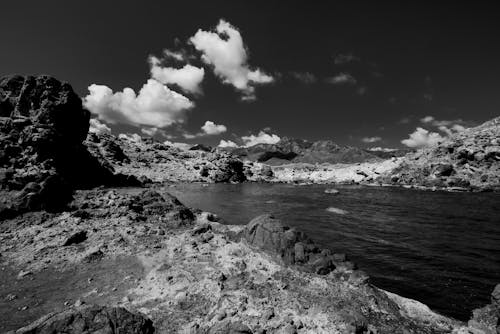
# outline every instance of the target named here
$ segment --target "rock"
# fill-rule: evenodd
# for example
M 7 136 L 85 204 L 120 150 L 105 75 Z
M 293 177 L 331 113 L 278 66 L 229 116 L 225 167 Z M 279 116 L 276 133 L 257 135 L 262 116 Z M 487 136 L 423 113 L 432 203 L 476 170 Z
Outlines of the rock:
M 6 194 L 9 210 L 1 210 L 1 215 L 13 215 L 38 209 L 51 210 L 61 209 L 72 199 L 71 194 L 74 189 L 94 187 L 102 184 L 117 185 L 125 179 L 115 177 L 113 168 L 92 156 L 83 143 L 88 134 L 90 113 L 82 107 L 82 101 L 69 84 L 61 82 L 49 76 L 26 76 L 14 75 L 0 78 L 0 168 L 4 171 L 0 178 L 1 183 L 0 188 L 11 191 Z M 14 192 L 23 189 L 20 194 Z
M 212 147 L 201 144 L 197 144 L 188 149 L 194 151 L 198 150 L 199 151 L 210 152 L 212 151 Z
M 303 270 L 320 274 L 325 275 L 334 270 L 335 266 L 332 257 L 329 252 L 323 252 L 303 233 L 283 225 L 280 220 L 271 215 L 262 215 L 255 218 L 247 224 L 244 230 L 243 237 L 250 245 L 267 252 L 275 256 L 286 264 L 291 265 L 295 265 Z
M 109 333 L 150 334 L 154 333 L 155 329 L 151 320 L 138 313 L 132 313 L 121 307 L 110 307 L 104 306 L 90 305 L 88 306 L 72 308 L 59 313 L 51 313 L 41 318 L 29 325 L 14 331 L 8 333 L 13 334 L 44 333 L 66 333 L 70 334 L 103 333 Z
M 500 307 L 500 284 L 497 284 L 491 294 L 491 298 L 492 304 L 496 305 L 499 309 Z
M 187 226 L 193 223 L 194 219 L 194 215 L 192 211 L 181 203 L 177 198 L 168 193 L 162 194 L 152 190 L 145 190 L 138 195 L 133 197 L 129 206 L 129 208 L 136 212 L 146 216 L 148 220 L 157 222 L 158 223 L 166 223 L 174 227 Z
M 435 167 L 435 175 L 439 177 L 443 176 L 446 177 L 452 175 L 454 171 L 454 169 L 453 165 L 449 164 L 440 164 Z
M 63 245 L 64 246 L 68 246 L 81 243 L 87 240 L 87 232 L 85 231 L 80 231 L 73 234 L 68 238 L 66 240 Z
M 216 324 L 208 330 L 208 334 L 252 334 L 252 332 L 249 327 L 238 321 L 234 322 L 232 322 L 228 319 L 225 320 Z

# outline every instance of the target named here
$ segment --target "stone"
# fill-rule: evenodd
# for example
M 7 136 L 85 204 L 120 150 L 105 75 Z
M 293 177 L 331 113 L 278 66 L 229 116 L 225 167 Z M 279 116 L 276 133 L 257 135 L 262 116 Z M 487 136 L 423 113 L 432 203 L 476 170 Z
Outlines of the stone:
M 121 307 L 113 307 L 93 305 L 71 308 L 59 313 L 51 313 L 41 318 L 29 325 L 14 331 L 8 333 L 13 334 L 44 333 L 64 333 L 73 334 L 108 333 L 151 334 L 156 331 L 151 320 L 138 313 L 133 313 Z
M 496 305 L 499 309 L 500 307 L 500 284 L 497 284 L 491 294 L 491 296 L 492 304 Z
M 265 214 L 255 218 L 246 225 L 243 234 L 243 238 L 252 246 L 265 251 L 273 255 L 288 265 L 294 265 L 303 270 L 316 273 L 321 275 L 325 275 L 334 270 L 335 266 L 331 252 L 327 250 L 322 250 L 318 247 L 303 233 L 292 228 L 283 225 L 280 220 L 271 215 Z
M 85 231 L 78 231 L 67 238 L 63 245 L 64 246 L 68 246 L 81 243 L 87 240 L 87 232 Z

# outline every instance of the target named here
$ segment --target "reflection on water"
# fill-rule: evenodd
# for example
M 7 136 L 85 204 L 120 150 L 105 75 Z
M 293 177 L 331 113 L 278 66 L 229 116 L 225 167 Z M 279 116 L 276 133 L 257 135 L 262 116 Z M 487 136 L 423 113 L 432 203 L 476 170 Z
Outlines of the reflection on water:
M 337 195 L 325 194 L 326 185 L 299 186 L 276 184 L 215 184 L 203 187 L 199 184 L 182 184 L 167 189 L 187 205 L 216 213 L 230 224 L 246 224 L 251 218 L 264 213 L 273 213 L 289 225 L 301 229 L 322 245 L 338 252 L 344 252 L 371 276 L 373 283 L 382 288 L 424 302 L 436 311 L 461 319 L 468 319 L 473 308 L 483 306 L 489 302 L 489 296 L 495 284 L 500 282 L 500 195 L 492 193 L 454 193 L 421 191 L 393 188 L 350 186 L 335 187 L 341 192 Z

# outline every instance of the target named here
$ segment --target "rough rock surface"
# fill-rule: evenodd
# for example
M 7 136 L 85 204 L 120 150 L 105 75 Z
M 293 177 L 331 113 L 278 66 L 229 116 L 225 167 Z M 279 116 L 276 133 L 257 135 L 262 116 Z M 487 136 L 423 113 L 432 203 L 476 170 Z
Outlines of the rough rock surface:
M 312 272 L 323 275 L 330 273 L 337 267 L 350 270 L 356 269 L 354 264 L 346 260 L 345 254 L 332 254 L 328 249 L 321 249 L 310 239 L 303 233 L 294 228 L 290 228 L 282 224 L 280 220 L 268 214 L 256 217 L 246 225 L 244 232 L 244 238 L 250 245 L 274 255 L 286 265 L 293 265 L 302 270 Z M 363 273 L 358 271 L 357 276 L 358 280 L 364 277 L 367 281 L 368 277 Z
M 485 334 L 496 334 L 500 333 L 500 284 L 498 284 L 493 291 L 491 295 L 491 303 L 486 306 L 482 308 L 476 309 L 472 312 L 472 318 L 468 321 L 468 326 L 474 330 L 478 333 Z
M 152 321 L 141 315 L 136 313 L 132 313 L 121 307 L 110 307 L 94 305 L 90 305 L 67 310 L 59 313 L 53 313 L 46 315 L 29 325 L 18 330 L 9 332 L 8 334 L 23 334 L 38 333 L 43 334 L 56 333 L 79 334 L 115 333 L 132 334 L 152 334 L 155 332 Z
M 115 139 L 125 154 L 131 161 L 127 163 L 118 163 L 114 165 L 115 169 L 121 172 L 134 175 L 140 178 L 142 176 L 157 182 L 231 182 L 238 183 L 246 180 L 242 161 L 228 153 L 211 150 L 201 149 L 197 145 L 194 150 L 180 148 L 154 141 L 149 138 L 141 138 L 122 136 Z
M 0 203 L 0 217 L 10 216 L 19 212 L 40 209 L 55 209 L 65 205 L 71 197 L 72 190 L 76 188 L 87 188 L 103 184 L 116 185 L 128 180 L 125 176 L 115 176 L 111 167 L 103 165 L 100 161 L 90 154 L 82 143 L 86 138 L 89 127 L 89 112 L 82 108 L 81 100 L 74 92 L 69 84 L 61 82 L 49 76 L 23 76 L 16 75 L 0 78 L 0 191 L 2 199 Z
M 500 116 L 477 127 L 467 129 L 454 135 L 442 143 L 436 146 L 419 150 L 404 157 L 401 165 L 381 177 L 379 181 L 396 185 L 404 185 L 443 188 L 461 190 L 500 190 Z
M 32 212 L 5 222 L 0 228 L 0 314 L 7 314 L 0 323 L 0 333 L 22 327 L 48 313 L 65 311 L 70 305 L 114 305 L 144 314 L 152 320 L 157 333 L 419 333 L 446 333 L 466 327 L 463 323 L 437 315 L 421 304 L 392 296 L 369 284 L 359 271 L 341 264 L 346 258 L 340 254 L 332 254 L 331 259 L 338 262 L 333 271 L 318 273 L 313 270 L 303 270 L 302 264 L 318 254 L 310 245 L 307 237 L 272 221 L 270 217 L 261 217 L 245 227 L 218 224 L 208 213 L 197 213 L 191 223 L 184 225 L 177 214 L 185 208 L 160 188 L 155 192 L 129 188 L 108 190 L 82 190 L 77 192 L 70 212 L 58 213 Z M 81 231 L 86 231 L 86 239 L 64 246 L 67 239 Z M 169 221 L 160 221 L 157 212 L 169 217 Z M 302 252 L 301 243 L 307 245 Z

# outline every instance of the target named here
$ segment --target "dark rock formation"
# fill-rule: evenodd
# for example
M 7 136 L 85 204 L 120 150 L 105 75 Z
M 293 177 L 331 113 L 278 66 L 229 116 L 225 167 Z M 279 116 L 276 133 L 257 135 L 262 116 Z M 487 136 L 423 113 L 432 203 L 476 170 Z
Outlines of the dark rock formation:
M 244 239 L 251 245 L 257 248 L 265 251 L 275 256 L 286 264 L 296 266 L 303 270 L 320 274 L 327 274 L 334 270 L 337 266 L 350 271 L 356 268 L 351 262 L 346 261 L 345 255 L 341 254 L 332 254 L 329 250 L 321 249 L 310 239 L 303 233 L 283 225 L 280 220 L 275 218 L 271 215 L 262 215 L 255 218 L 246 225 L 244 232 Z
M 181 203 L 178 199 L 170 194 L 166 193 L 164 195 L 152 190 L 145 190 L 138 195 L 132 198 L 132 200 L 129 206 L 131 210 L 146 217 L 151 220 L 161 223 L 166 223 L 175 227 L 186 226 L 191 224 L 194 219 L 194 215 L 192 211 Z
M 102 184 L 117 185 L 123 182 L 133 181 L 123 176 L 115 176 L 113 169 L 91 155 L 82 143 L 86 138 L 89 127 L 89 112 L 83 108 L 80 97 L 76 95 L 69 84 L 61 82 L 49 76 L 25 76 L 16 75 L 0 78 L 0 188 L 6 201 L 0 204 L 0 216 L 7 216 L 31 210 L 59 208 L 69 201 L 72 189 L 94 187 Z
M 51 313 L 43 317 L 27 326 L 8 333 L 11 334 L 31 334 L 35 333 L 44 334 L 60 333 L 75 334 L 121 333 L 126 334 L 153 334 L 155 331 L 152 321 L 140 314 L 130 312 L 122 307 L 112 307 L 92 305 L 74 309 L 70 309 L 59 313 Z

